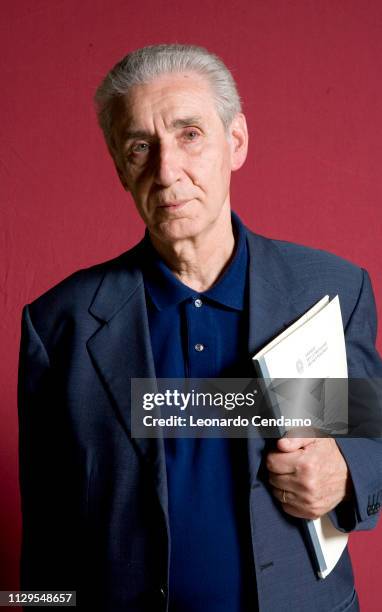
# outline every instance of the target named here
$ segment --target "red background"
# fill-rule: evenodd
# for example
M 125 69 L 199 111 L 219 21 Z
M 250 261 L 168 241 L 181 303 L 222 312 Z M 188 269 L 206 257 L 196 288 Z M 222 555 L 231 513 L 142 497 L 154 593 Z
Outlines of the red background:
M 68 0 L 21 0 L 6 4 L 0 26 L 1 107 L 0 178 L 1 343 L 0 524 L 1 589 L 17 589 L 20 524 L 17 472 L 17 426 L 15 398 L 20 308 L 74 270 L 111 257 L 127 249 L 141 237 L 143 228 L 130 200 L 119 185 L 92 111 L 92 95 L 103 74 L 124 54 L 137 47 L 158 42 L 186 42 L 204 45 L 222 56 L 238 81 L 250 127 L 251 147 L 246 166 L 234 176 L 232 203 L 245 222 L 259 233 L 330 250 L 369 269 L 382 317 L 382 281 L 379 272 L 382 218 L 381 203 L 382 119 L 381 106 L 382 42 L 382 6 L 380 0 L 229 0 L 177 1 Z M 379 551 L 382 543 L 382 527 L 375 532 L 352 535 L 351 550 L 363 612 L 377 612 L 382 574 Z

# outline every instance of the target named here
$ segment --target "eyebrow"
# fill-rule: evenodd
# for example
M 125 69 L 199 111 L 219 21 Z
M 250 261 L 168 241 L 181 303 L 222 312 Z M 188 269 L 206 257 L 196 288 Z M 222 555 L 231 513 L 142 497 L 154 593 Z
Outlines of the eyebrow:
M 171 124 L 170 127 L 174 129 L 177 129 L 190 126 L 199 124 L 203 121 L 200 116 L 192 116 L 188 117 L 175 119 Z M 149 132 L 145 130 L 131 130 L 127 129 L 124 133 L 124 139 L 129 140 L 139 138 L 148 139 L 152 139 L 153 135 Z
M 185 127 L 196 124 L 201 124 L 202 120 L 200 116 L 191 116 L 189 117 L 176 119 L 172 122 L 171 127 L 178 128 Z

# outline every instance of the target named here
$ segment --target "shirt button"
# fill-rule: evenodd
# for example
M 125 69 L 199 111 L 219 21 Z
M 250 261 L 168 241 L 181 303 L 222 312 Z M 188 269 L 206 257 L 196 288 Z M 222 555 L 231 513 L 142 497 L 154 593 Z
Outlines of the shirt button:
M 201 307 L 203 303 L 201 299 L 200 298 L 196 298 L 194 301 L 194 303 L 195 307 L 199 308 Z
M 196 343 L 194 347 L 197 352 L 202 352 L 204 349 L 205 348 L 203 344 L 199 343 Z

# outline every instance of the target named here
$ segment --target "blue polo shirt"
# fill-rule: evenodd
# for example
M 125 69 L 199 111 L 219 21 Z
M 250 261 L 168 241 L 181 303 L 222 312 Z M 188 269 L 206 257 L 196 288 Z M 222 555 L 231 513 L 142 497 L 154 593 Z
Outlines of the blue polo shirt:
M 171 537 L 169 599 L 171 612 L 252 612 L 257 610 L 256 582 L 253 561 L 249 517 L 249 479 L 246 440 L 220 438 L 216 439 L 165 439 L 165 445 L 169 502 L 169 520 Z M 149 324 L 157 378 L 238 377 L 253 376 L 248 350 L 248 317 L 247 294 L 248 255 L 244 227 L 234 213 L 232 217 L 236 244 L 233 258 L 217 283 L 208 291 L 198 293 L 178 280 L 157 253 L 146 235 L 144 278 L 147 297 Z

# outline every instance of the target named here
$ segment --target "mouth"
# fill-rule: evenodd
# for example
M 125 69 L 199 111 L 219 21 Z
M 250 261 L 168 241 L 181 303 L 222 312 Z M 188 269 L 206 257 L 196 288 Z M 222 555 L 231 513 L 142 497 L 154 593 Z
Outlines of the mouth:
M 176 210 L 180 209 L 186 205 L 190 200 L 173 200 L 175 201 L 166 202 L 158 206 L 159 209 L 172 210 Z

